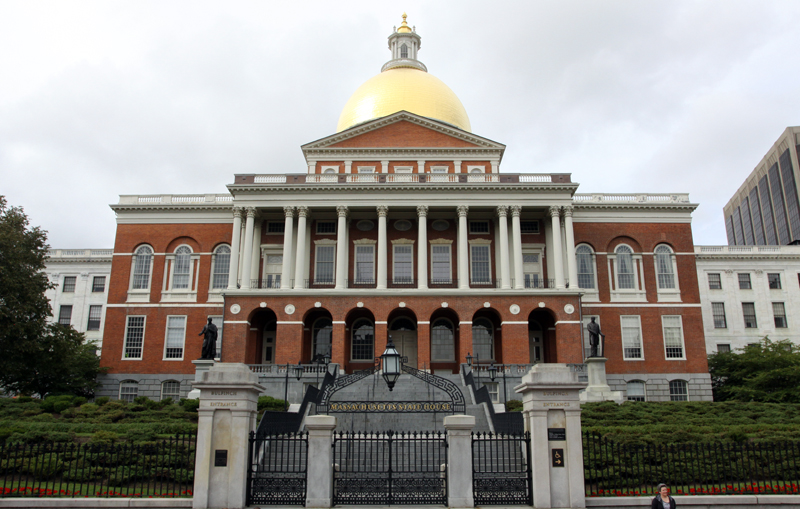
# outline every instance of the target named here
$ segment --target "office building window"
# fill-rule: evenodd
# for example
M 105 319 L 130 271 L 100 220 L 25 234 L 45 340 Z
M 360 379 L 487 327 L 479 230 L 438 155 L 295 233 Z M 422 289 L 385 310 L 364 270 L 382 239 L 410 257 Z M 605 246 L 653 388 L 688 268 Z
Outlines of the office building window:
M 754 236 L 754 243 L 757 245 L 764 245 L 765 241 L 764 232 L 758 193 L 758 187 L 756 186 L 750 191 L 749 198 L 750 212 Z
M 316 234 L 336 234 L 336 221 L 316 221 Z
M 794 170 L 792 166 L 790 150 L 787 148 L 779 158 L 779 163 L 783 180 L 783 186 L 785 191 L 786 201 L 786 206 L 790 232 L 793 240 L 800 240 L 800 204 L 798 201 L 797 187 L 794 175 Z
M 182 359 L 183 355 L 186 331 L 186 316 L 169 316 L 167 319 L 167 324 L 164 359 Z
M 105 276 L 93 276 L 92 292 L 105 292 L 105 283 L 106 279 Z
M 89 314 L 87 326 L 87 331 L 96 331 L 100 329 L 100 325 L 102 312 L 102 305 L 91 305 L 89 309 Z
M 754 303 L 742 303 L 743 314 L 744 320 L 745 328 L 757 328 L 757 323 Z
M 322 284 L 334 284 L 334 269 L 335 245 L 318 245 L 316 250 L 315 263 L 315 283 Z
M 180 382 L 171 380 L 162 383 L 161 390 L 161 401 L 169 398 L 176 402 L 180 400 Z
M 413 282 L 413 245 L 409 244 L 397 244 L 393 246 L 393 282 L 403 284 L 409 284 Z
M 774 209 L 774 216 L 779 244 L 784 245 L 789 244 L 790 240 L 786 212 L 785 202 L 783 196 L 783 190 L 781 182 L 777 162 L 768 170 L 769 181 L 772 194 L 772 201 Z
M 644 381 L 635 380 L 627 382 L 626 387 L 626 395 L 628 401 L 646 401 L 646 386 Z
M 576 248 L 576 261 L 578 277 L 578 286 L 583 289 L 596 289 L 595 276 L 595 256 L 593 250 L 587 245 L 581 245 Z
M 688 397 L 687 382 L 683 380 L 674 380 L 669 382 L 670 401 L 688 401 Z
M 739 285 L 739 289 L 748 289 L 748 290 L 752 288 L 750 274 L 748 273 L 739 273 L 738 276 Z
M 758 187 L 760 195 L 760 203 L 762 214 L 767 245 L 778 245 L 776 234 L 774 221 L 772 213 L 772 202 L 769 188 L 767 175 L 764 175 L 759 182 Z
M 213 261 L 212 289 L 223 289 L 227 288 L 229 282 L 229 278 L 231 251 L 230 247 L 226 245 L 220 245 L 214 250 Z
M 684 353 L 684 342 L 681 316 L 677 315 L 675 316 L 662 316 L 662 326 L 665 349 L 665 359 L 681 359 L 685 358 Z
M 727 328 L 725 309 L 724 303 L 720 302 L 712 302 L 712 312 L 714 323 L 714 328 Z
M 75 292 L 76 280 L 76 276 L 65 276 L 63 284 L 63 290 L 62 288 L 63 293 L 71 293 Z
M 374 256 L 374 245 L 355 245 L 355 282 L 358 284 L 370 284 L 375 282 L 374 267 L 375 263 Z
M 145 316 L 128 316 L 127 319 L 125 343 L 123 350 L 123 359 L 142 359 L 144 328 L 145 330 Z
M 624 359 L 629 360 L 639 360 L 643 359 L 642 344 L 640 316 L 636 315 L 630 316 L 620 316 L 621 324 L 622 340 Z
M 353 324 L 352 341 L 352 361 L 370 361 L 374 359 L 374 325 L 369 319 L 360 319 Z
M 788 328 L 785 306 L 783 302 L 773 302 L 772 305 L 774 318 L 775 328 Z
M 431 359 L 434 361 L 450 361 L 454 360 L 454 329 L 452 324 L 448 319 L 440 319 L 436 320 L 431 328 Z
M 474 353 L 478 359 L 487 361 L 495 359 L 494 358 L 493 325 L 487 318 L 481 318 L 474 321 L 472 327 Z
M 120 383 L 119 399 L 128 403 L 132 403 L 137 396 L 138 398 L 138 382 L 131 380 L 127 380 Z
M 768 273 L 768 283 L 770 289 L 781 289 L 781 282 L 780 273 Z
M 720 353 L 728 353 L 732 350 L 730 344 L 718 344 L 717 347 L 717 352 Z
M 490 245 L 479 244 L 481 245 L 471 245 L 471 275 L 472 283 L 477 284 L 491 284 L 490 254 Z
M 452 280 L 451 257 L 451 245 L 434 245 L 431 246 L 431 274 L 432 284 L 449 284 Z
M 720 273 L 710 273 L 706 276 L 708 276 L 708 281 L 709 289 L 722 289 L 721 281 L 721 277 Z
M 72 305 L 61 305 L 59 311 L 59 315 L 58 324 L 66 326 L 72 325 L 71 324 Z

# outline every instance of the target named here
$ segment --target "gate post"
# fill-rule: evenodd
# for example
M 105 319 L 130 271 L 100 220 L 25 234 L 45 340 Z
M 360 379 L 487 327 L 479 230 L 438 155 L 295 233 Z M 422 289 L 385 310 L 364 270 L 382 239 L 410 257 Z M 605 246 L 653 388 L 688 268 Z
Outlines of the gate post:
M 306 507 L 313 508 L 328 508 L 332 506 L 333 484 L 333 456 L 332 443 L 333 431 L 337 423 L 336 417 L 327 415 L 306 416 L 305 427 L 308 432 L 308 447 Z
M 218 508 L 240 509 L 246 507 L 247 472 L 249 468 L 249 433 L 255 430 L 258 396 L 265 388 L 257 382 L 258 378 L 245 364 L 233 363 L 217 363 L 204 374 L 202 380 L 194 382 L 193 387 L 200 390 L 193 500 L 193 509 Z
M 469 508 L 474 507 L 473 483 L 473 470 L 472 431 L 475 425 L 475 417 L 467 415 L 452 415 L 444 418 L 444 426 L 447 431 L 448 447 L 447 481 L 448 503 L 448 508 Z
M 514 389 L 523 395 L 523 409 L 526 428 L 531 434 L 531 464 L 534 508 L 564 507 L 585 508 L 584 473 L 580 416 L 580 402 L 579 391 L 587 385 L 578 381 L 578 372 L 572 372 L 566 364 L 549 363 L 535 365 L 522 379 L 522 383 Z

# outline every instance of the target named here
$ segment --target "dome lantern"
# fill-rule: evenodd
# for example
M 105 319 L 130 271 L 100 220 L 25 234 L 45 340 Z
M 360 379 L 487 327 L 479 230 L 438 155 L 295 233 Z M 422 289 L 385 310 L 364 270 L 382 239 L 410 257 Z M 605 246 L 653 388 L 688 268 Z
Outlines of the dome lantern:
M 388 46 L 391 52 L 392 59 L 383 65 L 381 71 L 402 67 L 408 67 L 418 69 L 427 72 L 426 66 L 421 62 L 417 60 L 417 53 L 421 46 L 421 37 L 408 25 L 406 20 L 407 16 L 404 12 L 402 25 L 388 37 Z

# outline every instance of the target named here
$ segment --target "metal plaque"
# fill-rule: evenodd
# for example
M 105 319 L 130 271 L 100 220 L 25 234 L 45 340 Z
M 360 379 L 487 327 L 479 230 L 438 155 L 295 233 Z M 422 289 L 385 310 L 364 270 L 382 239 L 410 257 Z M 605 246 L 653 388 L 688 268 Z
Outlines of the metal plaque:
M 566 435 L 565 428 L 548 428 L 548 441 L 566 441 Z
M 228 450 L 215 450 L 215 458 L 214 467 L 226 467 L 227 465 Z
M 552 467 L 564 467 L 564 454 L 563 449 L 551 449 L 552 457 Z

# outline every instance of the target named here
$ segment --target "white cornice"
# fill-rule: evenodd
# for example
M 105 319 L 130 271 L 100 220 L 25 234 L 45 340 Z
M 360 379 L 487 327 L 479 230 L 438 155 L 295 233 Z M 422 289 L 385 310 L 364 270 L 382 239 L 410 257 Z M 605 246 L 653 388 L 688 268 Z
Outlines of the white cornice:
M 556 184 L 544 183 L 515 183 L 448 183 L 443 185 L 432 183 L 409 184 L 403 183 L 371 183 L 361 184 L 357 183 L 335 184 L 312 184 L 290 185 L 228 184 L 228 189 L 233 193 L 250 193 L 261 192 L 278 193 L 297 192 L 301 193 L 322 192 L 361 192 L 368 190 L 379 192 L 409 191 L 418 192 L 473 192 L 477 191 L 484 192 L 538 192 L 542 193 L 563 192 L 573 193 L 578 187 L 578 183 L 560 183 Z

